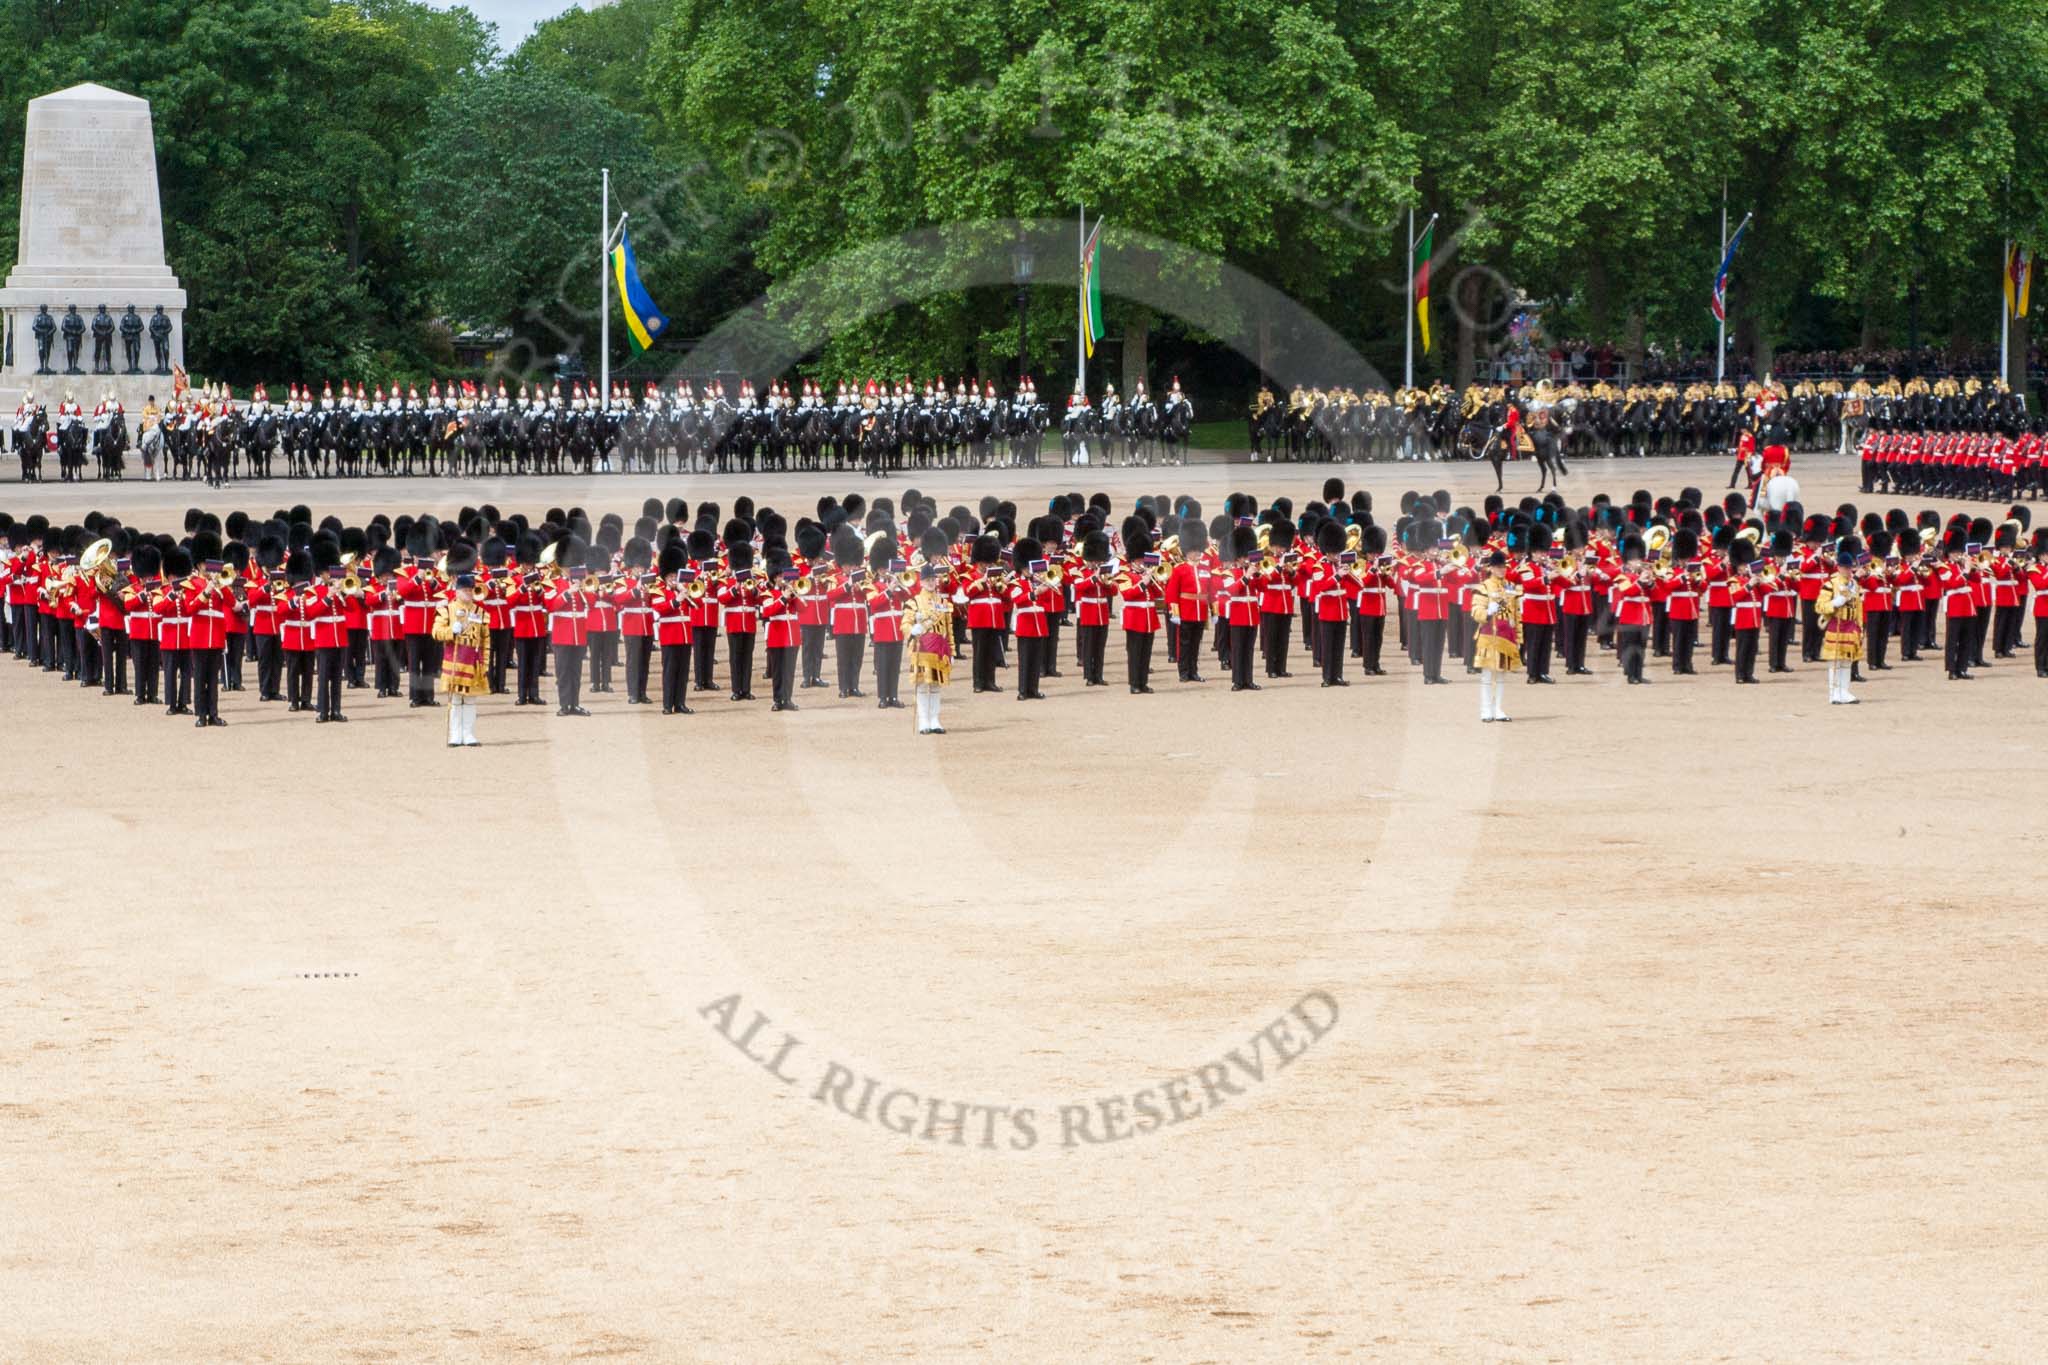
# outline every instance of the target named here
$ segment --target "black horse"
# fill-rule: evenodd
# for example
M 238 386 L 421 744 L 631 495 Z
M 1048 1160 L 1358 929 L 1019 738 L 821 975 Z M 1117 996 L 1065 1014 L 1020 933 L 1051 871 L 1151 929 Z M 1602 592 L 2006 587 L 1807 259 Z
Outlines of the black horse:
M 74 420 L 59 428 L 59 437 L 60 480 L 71 481 L 82 478 L 89 434 L 83 422 Z
M 231 411 L 219 418 L 212 428 L 203 432 L 200 439 L 201 456 L 206 484 L 210 487 L 223 488 L 228 484 L 233 456 L 243 440 L 243 420 L 239 413 Z
M 40 409 L 32 413 L 27 427 L 18 428 L 14 434 L 16 452 L 20 461 L 23 482 L 40 481 L 42 460 L 48 431 L 47 414 Z
M 97 462 L 100 479 L 122 480 L 124 470 L 124 457 L 128 447 L 128 435 L 124 417 L 119 411 L 110 415 L 107 425 L 95 434 L 93 453 Z

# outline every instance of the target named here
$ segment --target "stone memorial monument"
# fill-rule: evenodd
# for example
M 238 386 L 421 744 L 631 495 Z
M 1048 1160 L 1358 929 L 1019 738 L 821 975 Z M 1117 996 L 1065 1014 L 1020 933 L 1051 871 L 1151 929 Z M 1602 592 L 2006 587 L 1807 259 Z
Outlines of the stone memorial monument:
M 5 368 L 0 374 L 0 412 L 10 414 L 26 390 L 52 407 L 68 389 L 89 412 L 111 390 L 135 419 L 147 394 L 169 397 L 171 363 L 183 364 L 185 293 L 166 263 L 150 107 L 146 100 L 94 84 L 83 84 L 32 100 L 28 105 L 21 188 L 18 258 L 0 293 L 6 331 Z M 146 326 L 153 354 L 137 366 L 143 325 L 119 326 L 128 363 L 117 372 L 112 353 L 116 324 L 133 316 Z M 80 364 L 78 341 L 90 334 L 90 367 Z

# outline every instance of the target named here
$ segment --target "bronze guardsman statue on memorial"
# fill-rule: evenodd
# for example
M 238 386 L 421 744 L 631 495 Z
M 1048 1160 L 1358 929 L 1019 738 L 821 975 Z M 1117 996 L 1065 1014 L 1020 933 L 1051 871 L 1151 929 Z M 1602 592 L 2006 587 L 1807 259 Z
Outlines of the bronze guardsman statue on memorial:
M 90 325 L 93 344 L 93 373 L 99 375 L 114 374 L 113 357 L 113 341 L 115 330 L 115 323 L 106 305 L 101 303 Z
M 75 304 L 67 305 L 67 312 L 61 324 L 61 331 L 64 339 L 66 366 L 65 373 L 69 375 L 83 374 L 79 364 L 79 357 L 85 330 L 84 320 L 79 314 Z
M 130 303 L 119 322 L 119 329 L 126 366 L 124 373 L 130 375 L 141 375 L 140 352 L 141 342 L 144 332 L 144 324 L 134 305 Z
M 151 373 L 155 375 L 168 375 L 172 372 L 169 354 L 172 325 L 162 305 L 158 305 L 148 324 L 148 330 L 153 349 L 155 364 Z
M 56 319 L 50 314 L 47 303 L 40 305 L 31 325 L 37 348 L 38 362 L 36 374 L 51 374 L 50 355 L 57 330 Z

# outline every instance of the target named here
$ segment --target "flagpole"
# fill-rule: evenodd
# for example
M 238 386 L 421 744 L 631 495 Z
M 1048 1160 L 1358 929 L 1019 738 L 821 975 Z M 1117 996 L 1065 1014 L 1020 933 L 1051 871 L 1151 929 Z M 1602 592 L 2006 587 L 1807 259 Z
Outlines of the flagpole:
M 1999 378 L 2003 381 L 2008 379 L 2009 369 L 2009 347 L 2011 316 L 2011 296 L 2014 285 L 2013 276 L 2013 251 L 2011 239 L 2005 240 L 2001 261 L 2001 285 L 1999 292 L 2000 325 L 1999 332 Z
M 1086 396 L 1086 331 L 1088 304 L 1088 287 L 1086 249 L 1085 202 L 1079 208 L 1079 223 L 1077 231 L 1080 271 L 1079 310 L 1077 317 L 1077 390 Z
M 1406 275 L 1405 308 L 1406 321 L 1404 331 L 1405 341 L 1404 364 L 1404 388 L 1413 388 L 1413 359 L 1415 312 L 1414 288 L 1415 280 L 1414 258 L 1415 238 L 1415 214 L 1412 204 L 1408 212 L 1408 243 L 1407 250 L 1409 269 Z
M 602 168 L 600 272 L 601 276 L 600 345 L 600 387 L 604 405 L 601 411 L 609 408 L 609 297 L 610 269 L 609 260 L 611 229 L 609 214 L 609 168 Z
M 1717 387 L 1725 381 L 1726 333 L 1725 300 L 1717 324 L 1717 357 L 1716 380 Z M 1728 237 L 1727 220 L 1727 181 L 1724 175 L 1720 230 L 1721 240 L 1716 266 L 1718 272 L 1722 258 L 1725 257 Z

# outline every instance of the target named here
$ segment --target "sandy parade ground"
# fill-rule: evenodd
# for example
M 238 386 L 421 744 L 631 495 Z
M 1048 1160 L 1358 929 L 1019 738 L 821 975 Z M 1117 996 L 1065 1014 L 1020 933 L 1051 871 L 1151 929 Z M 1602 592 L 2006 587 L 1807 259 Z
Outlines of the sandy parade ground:
M 1556 687 L 1509 686 L 1510 726 L 1481 726 L 1472 678 L 1429 692 L 1391 644 L 1392 676 L 1321 690 L 1297 642 L 1295 676 L 1253 695 L 1174 683 L 1160 647 L 1152 697 L 1128 696 L 1113 631 L 1109 688 L 1081 688 L 1071 645 L 1042 705 L 948 689 L 944 738 L 915 736 L 910 715 L 807 691 L 795 716 L 706 694 L 683 719 L 586 693 L 587 721 L 485 700 L 476 751 L 444 748 L 445 715 L 350 692 L 344 727 L 231 693 L 212 732 L 0 658 L 0 747 L 14 810 L 0 877 L 0 1360 L 1692 1360 L 2038 1359 L 2045 1331 L 2048 1087 L 2048 823 L 2038 818 L 2048 692 L 2026 656 L 1951 685 L 1936 653 L 1860 684 L 1863 706 L 1831 709 L 1819 664 L 1743 693 L 1723 668 L 1626 689 L 1610 654 Z M 0 484 L 0 509 L 74 522 L 90 507 L 175 533 L 186 506 L 341 515 L 578 505 L 632 519 L 648 494 L 809 510 L 819 494 L 921 488 L 945 505 L 997 491 L 1031 514 L 1055 491 L 1195 494 L 1213 514 L 1231 489 L 1307 502 L 1331 473 L 1372 490 L 1384 524 L 1409 486 L 1476 504 L 1493 480 L 1485 466 L 1204 464 L 1187 469 L 953 472 L 879 485 L 838 477 L 287 481 L 252 486 Z M 1576 464 L 1567 496 L 1723 490 L 1724 460 Z M 1857 495 L 1852 461 L 1796 457 L 1807 508 L 1959 505 Z

